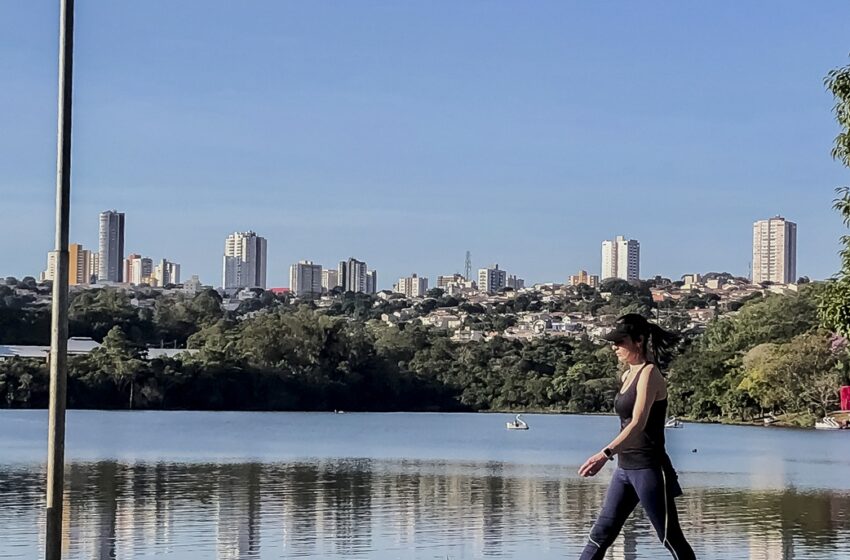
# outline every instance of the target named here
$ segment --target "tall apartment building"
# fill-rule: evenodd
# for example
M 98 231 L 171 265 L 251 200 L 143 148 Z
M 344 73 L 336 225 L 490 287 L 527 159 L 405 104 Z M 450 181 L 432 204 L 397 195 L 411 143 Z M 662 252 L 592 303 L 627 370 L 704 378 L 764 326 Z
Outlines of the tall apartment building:
M 69 244 L 69 285 L 85 285 L 91 283 L 92 271 L 92 255 L 90 251 L 83 249 L 82 245 L 73 243 Z M 47 259 L 47 268 L 40 276 L 41 281 L 49 280 L 54 282 L 56 278 L 57 260 L 57 253 L 54 251 L 49 251 Z
M 369 271 L 366 263 L 350 257 L 347 261 L 340 261 L 338 268 L 338 279 L 339 285 L 343 287 L 344 291 L 368 293 L 377 293 L 377 272 L 373 270 Z
M 99 213 L 99 268 L 97 273 L 99 282 L 123 282 L 124 247 L 125 215 L 114 210 Z
M 525 282 L 523 278 L 519 278 L 515 275 L 509 275 L 506 282 L 506 286 L 515 290 L 525 289 Z
M 605 240 L 602 244 L 602 268 L 600 280 L 604 281 L 609 278 L 618 278 L 629 281 L 638 280 L 640 271 L 640 243 L 636 240 L 626 239 L 622 236 L 618 236 L 613 240 Z
M 146 284 L 151 284 L 151 280 L 154 275 L 153 262 L 152 258 L 143 257 L 138 254 L 130 254 L 125 261 L 124 274 L 124 281 L 135 285 Z
M 462 274 L 457 273 L 450 275 L 441 275 L 437 277 L 437 288 L 443 289 L 445 290 L 449 284 L 454 283 L 460 283 L 465 281 L 466 279 Z
M 340 284 L 346 292 L 366 292 L 366 278 L 367 268 L 366 263 L 350 257 L 347 261 L 340 261 L 338 268 L 338 276 Z
M 370 294 L 374 294 L 378 292 L 377 283 L 377 271 L 373 270 L 367 270 L 366 277 L 366 293 Z
M 586 270 L 581 270 L 575 275 L 571 275 L 569 278 L 569 282 L 570 286 L 577 286 L 581 284 L 585 284 L 593 288 L 597 288 L 599 285 L 599 275 L 590 275 Z
M 226 290 L 257 287 L 266 289 L 267 253 L 267 240 L 252 231 L 246 232 L 235 232 L 226 238 L 223 263 L 222 287 Z
M 92 264 L 91 251 L 85 250 L 81 244 L 73 243 L 69 245 L 69 285 L 86 285 L 91 283 L 92 271 Z
M 90 252 L 90 273 L 91 283 L 97 283 L 99 278 L 100 262 L 100 255 L 98 251 Z
M 165 259 L 161 259 L 158 264 L 154 267 L 153 276 L 155 279 L 158 286 L 163 287 L 170 284 L 180 284 L 180 265 L 169 261 Z
M 499 269 L 499 264 L 495 264 L 490 268 L 483 268 L 478 270 L 478 290 L 490 293 L 494 293 L 507 286 L 507 275 L 506 271 Z
M 68 247 L 68 283 L 72 286 L 76 286 L 82 284 L 90 284 L 92 275 L 91 264 L 91 251 L 86 250 L 78 243 L 71 243 Z
M 332 291 L 336 287 L 340 286 L 339 278 L 339 274 L 338 270 L 324 269 L 322 272 L 322 285 L 323 291 L 328 292 Z
M 41 273 L 39 280 L 42 282 L 47 281 L 55 281 L 56 276 L 57 262 L 57 253 L 54 251 L 49 251 L 47 255 L 47 265 L 45 271 Z
M 400 278 L 395 287 L 395 291 L 408 297 L 424 297 L 428 289 L 428 278 L 418 277 L 415 273 L 411 275 L 412 276 Z
M 290 293 L 296 296 L 320 296 L 323 290 L 322 283 L 323 272 L 321 265 L 315 264 L 311 261 L 304 260 L 290 266 Z
M 756 221 L 753 226 L 753 246 L 752 279 L 753 283 L 771 282 L 779 284 L 795 283 L 797 279 L 796 252 L 797 224 L 789 221 L 779 215 L 769 219 Z

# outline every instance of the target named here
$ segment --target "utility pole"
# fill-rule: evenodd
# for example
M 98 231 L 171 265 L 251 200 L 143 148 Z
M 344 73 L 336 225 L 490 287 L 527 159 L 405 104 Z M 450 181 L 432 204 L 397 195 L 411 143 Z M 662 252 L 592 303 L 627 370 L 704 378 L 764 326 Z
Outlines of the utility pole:
M 62 521 L 64 474 L 65 416 L 66 404 L 68 321 L 69 249 L 70 184 L 71 160 L 73 28 L 74 0 L 60 0 L 60 34 L 58 88 L 58 114 L 55 251 L 56 255 L 56 275 L 53 282 L 50 362 L 48 448 L 47 471 L 45 560 L 62 560 Z

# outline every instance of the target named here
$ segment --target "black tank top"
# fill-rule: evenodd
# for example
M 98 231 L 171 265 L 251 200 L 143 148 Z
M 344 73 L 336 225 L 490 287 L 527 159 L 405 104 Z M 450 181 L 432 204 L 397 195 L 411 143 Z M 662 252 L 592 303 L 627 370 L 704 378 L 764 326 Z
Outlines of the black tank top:
M 666 398 L 662 400 L 656 400 L 651 406 L 647 423 L 642 433 L 638 436 L 634 436 L 628 448 L 622 449 L 618 454 L 618 465 L 624 469 L 636 469 L 649 468 L 661 466 L 666 469 L 673 469 L 665 449 L 665 426 L 668 402 Z M 647 363 L 641 369 L 632 381 L 629 388 L 622 394 L 619 390 L 615 398 L 614 408 L 620 418 L 621 432 L 631 421 L 637 394 L 637 387 L 640 376 L 646 374 L 647 367 L 653 364 Z

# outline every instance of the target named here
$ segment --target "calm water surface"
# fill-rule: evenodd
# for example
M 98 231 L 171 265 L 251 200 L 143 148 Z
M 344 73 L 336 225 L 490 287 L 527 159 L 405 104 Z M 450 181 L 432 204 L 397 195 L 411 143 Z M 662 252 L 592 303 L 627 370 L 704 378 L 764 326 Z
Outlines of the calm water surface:
M 384 414 L 125 412 L 71 411 L 68 416 L 65 530 L 66 559 L 264 559 L 293 558 L 350 559 L 576 559 L 602 500 L 609 471 L 587 481 L 574 475 L 579 464 L 613 437 L 618 425 L 613 417 L 527 415 L 529 432 L 509 432 L 503 428 L 508 415 L 462 414 Z M 688 424 L 684 430 L 668 430 L 668 445 L 686 494 L 678 501 L 684 526 L 699 558 L 763 560 L 850 558 L 850 433 Z M 0 411 L 0 558 L 31 559 L 43 556 L 44 492 L 47 417 L 45 411 Z M 615 560 L 668 558 L 641 511 L 637 512 L 608 556 Z

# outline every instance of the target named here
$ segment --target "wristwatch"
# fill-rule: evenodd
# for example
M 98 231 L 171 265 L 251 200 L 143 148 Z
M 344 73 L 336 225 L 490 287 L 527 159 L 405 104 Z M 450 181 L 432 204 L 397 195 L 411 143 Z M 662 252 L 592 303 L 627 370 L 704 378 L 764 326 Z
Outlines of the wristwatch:
M 609 448 L 607 447 L 602 450 L 602 452 L 608 460 L 613 460 L 614 458 L 614 452 Z

